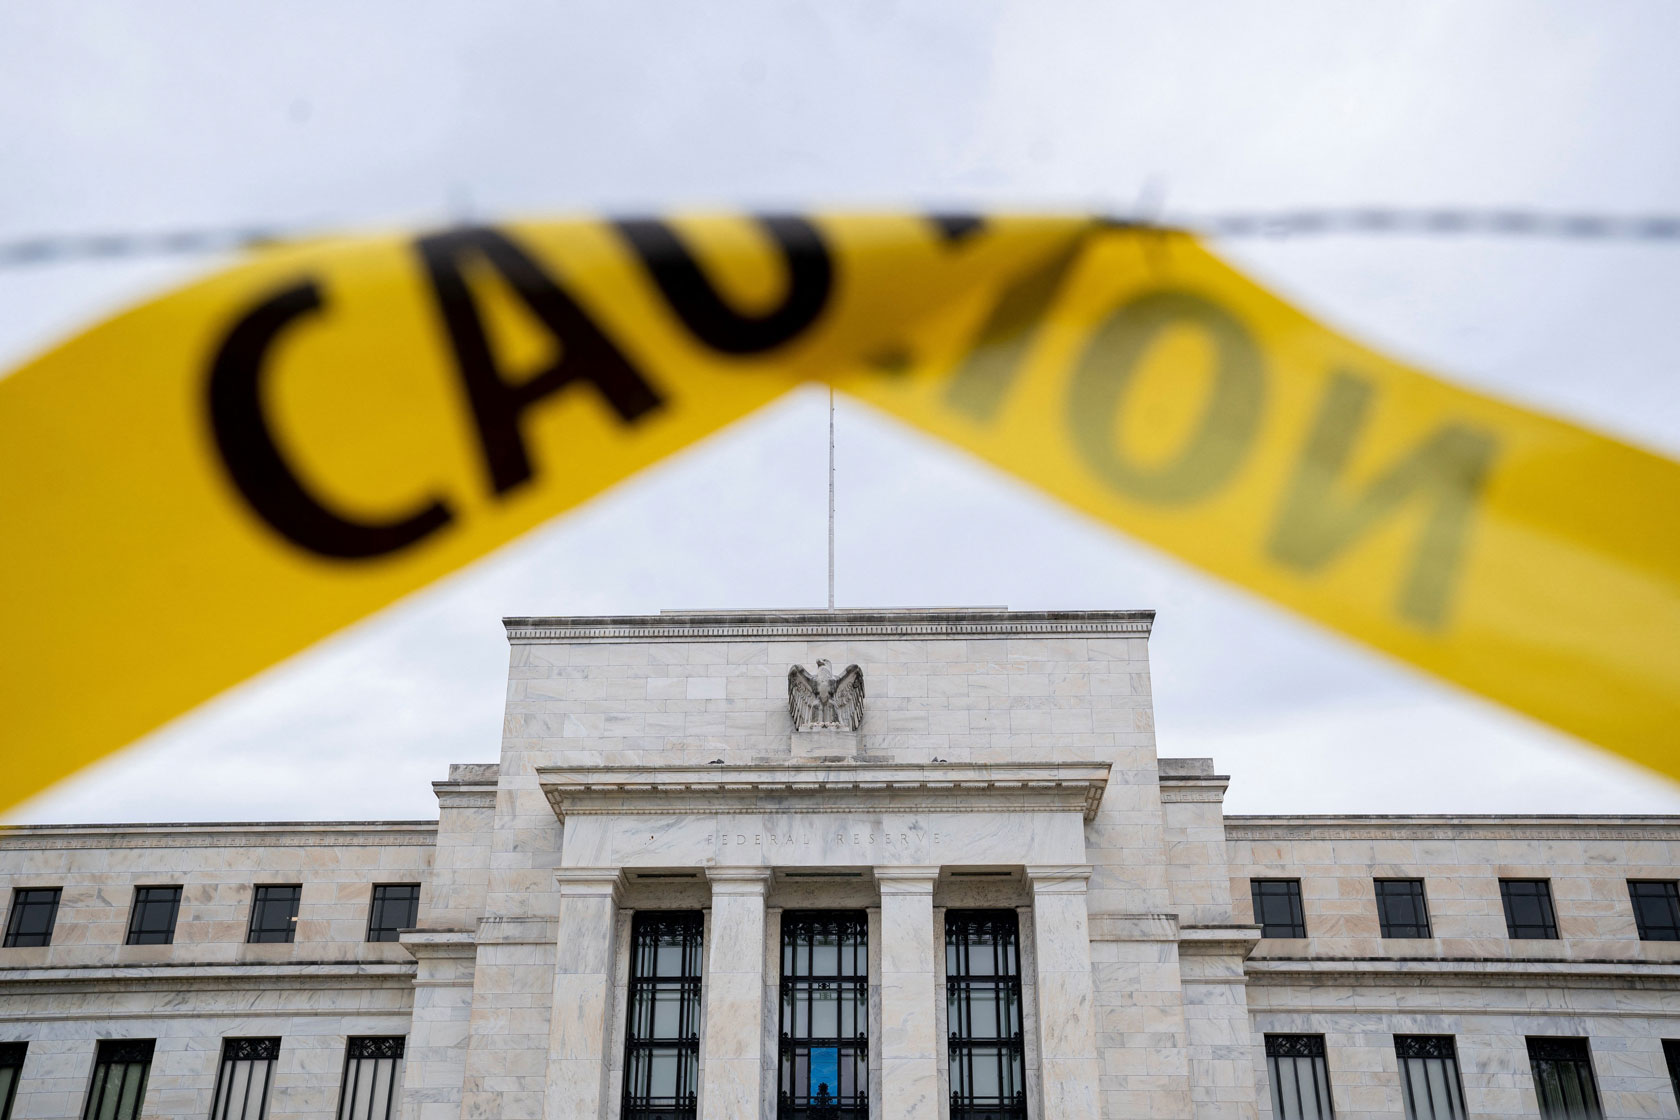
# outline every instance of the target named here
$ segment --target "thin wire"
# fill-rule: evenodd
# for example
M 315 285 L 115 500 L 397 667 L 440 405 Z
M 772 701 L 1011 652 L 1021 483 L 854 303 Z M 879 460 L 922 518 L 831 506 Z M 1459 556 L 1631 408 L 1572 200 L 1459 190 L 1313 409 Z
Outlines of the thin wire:
M 1499 237 L 1540 240 L 1680 243 L 1680 215 L 1618 215 L 1509 209 L 1365 207 L 1327 208 L 1160 214 L 1141 210 L 1107 216 L 1108 223 L 1123 227 L 1187 231 L 1217 238 L 1284 238 L 1334 236 Z M 317 229 L 264 226 L 207 228 L 154 232 L 48 235 L 0 241 L 0 269 L 81 261 L 195 255 L 255 248 L 317 234 Z

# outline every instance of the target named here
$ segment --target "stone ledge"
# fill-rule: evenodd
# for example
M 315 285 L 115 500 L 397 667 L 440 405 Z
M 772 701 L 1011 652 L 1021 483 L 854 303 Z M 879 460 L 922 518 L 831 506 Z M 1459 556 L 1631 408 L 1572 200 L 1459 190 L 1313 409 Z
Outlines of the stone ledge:
M 686 815 L 721 812 L 762 814 L 876 812 L 1080 812 L 1087 821 L 1095 818 L 1110 771 L 1110 763 L 1079 763 L 983 764 L 963 763 L 651 766 L 647 767 L 540 767 L 535 775 L 561 822 L 571 815 Z
M 495 781 L 486 783 L 449 781 L 451 782 L 433 782 L 432 787 L 440 809 L 454 809 L 495 808 L 497 788 Z
M 1246 958 L 1261 941 L 1261 927 L 1257 925 L 1232 925 L 1228 926 L 1182 926 L 1179 946 L 1181 955 L 1239 955 Z
M 279 964 L 265 962 L 246 964 L 188 964 L 172 965 L 70 966 L 0 969 L 0 992 L 18 995 L 20 991 L 97 989 L 110 991 L 164 985 L 184 990 L 218 990 L 257 987 L 268 989 L 410 986 L 417 966 L 409 962 L 302 962 Z
M 1680 989 L 1680 963 L 1666 963 L 1604 960 L 1582 961 L 1494 958 L 1315 958 L 1249 957 L 1244 968 L 1250 984 L 1283 985 L 1306 983 L 1319 987 L 1338 985 L 1359 987 L 1392 985 L 1431 986 L 1471 984 L 1486 987 L 1616 987 Z
M 1428 815 L 1228 815 L 1224 817 L 1227 841 L 1296 839 L 1307 840 L 1459 839 L 1578 840 L 1587 839 L 1680 841 L 1680 815 Z
M 31 825 L 0 826 L 0 850 L 62 850 L 219 847 L 230 848 L 281 847 L 434 846 L 436 838 L 436 821 L 356 821 L 306 822 L 294 822 Z
M 862 638 L 914 640 L 928 638 L 1098 636 L 1147 637 L 1154 619 L 1153 610 L 1012 612 L 1001 609 L 942 609 L 674 612 L 648 616 L 504 617 L 509 643 L 570 642 L 736 641 Z
M 418 929 L 403 931 L 399 936 L 399 943 L 413 956 L 419 959 L 473 957 L 477 952 L 477 937 L 473 930 L 434 930 Z

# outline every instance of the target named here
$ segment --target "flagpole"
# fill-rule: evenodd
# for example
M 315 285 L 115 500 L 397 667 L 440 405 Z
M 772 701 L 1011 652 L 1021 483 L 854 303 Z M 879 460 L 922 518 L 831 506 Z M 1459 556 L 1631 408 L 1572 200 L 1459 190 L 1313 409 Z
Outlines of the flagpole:
M 834 390 L 831 383 L 829 406 L 828 535 L 828 609 L 832 611 L 835 607 L 835 413 Z

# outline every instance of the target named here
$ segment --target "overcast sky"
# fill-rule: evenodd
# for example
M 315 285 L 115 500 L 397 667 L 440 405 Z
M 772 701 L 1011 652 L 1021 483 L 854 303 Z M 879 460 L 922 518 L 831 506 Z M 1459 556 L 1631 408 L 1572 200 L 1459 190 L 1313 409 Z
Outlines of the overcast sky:
M 1122 209 L 1159 199 L 1168 212 L 1361 204 L 1503 206 L 1638 213 L 1680 211 L 1680 4 L 1095 3 L 369 4 L 172 4 L 168 2 L 0 6 L 0 238 L 193 226 L 410 227 L 458 218 L 692 207 L 921 207 Z M 423 817 L 436 814 L 428 783 L 454 762 L 496 759 L 506 656 L 502 614 L 654 611 L 663 607 L 820 606 L 824 595 L 826 395 L 804 390 L 219 699 L 11 814 L 14 821 Z M 1210 755 L 1232 776 L 1231 811 L 1680 812 L 1680 787 L 1389 661 L 1184 567 L 887 418 L 841 401 L 838 592 L 842 606 L 1001 604 L 1019 608 L 1156 608 L 1152 653 L 1161 754 Z M 1217 248 L 1263 282 L 1368 344 L 1459 381 L 1680 457 L 1680 246 L 1329 238 L 1219 243 Z M 0 367 L 11 365 L 100 315 L 218 265 L 203 259 L 0 269 Z

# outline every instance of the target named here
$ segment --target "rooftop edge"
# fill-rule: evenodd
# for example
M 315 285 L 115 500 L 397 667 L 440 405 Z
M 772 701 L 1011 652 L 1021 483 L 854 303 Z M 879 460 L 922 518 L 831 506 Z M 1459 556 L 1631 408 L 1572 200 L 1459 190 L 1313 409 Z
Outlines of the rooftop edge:
M 671 611 L 650 615 L 542 616 L 507 616 L 503 620 L 509 641 L 622 641 L 745 640 L 853 637 L 919 639 L 958 637 L 1149 636 L 1155 616 L 1154 610 L 1054 611 L 1012 611 L 996 608 L 871 608 L 867 609 L 805 610 Z

